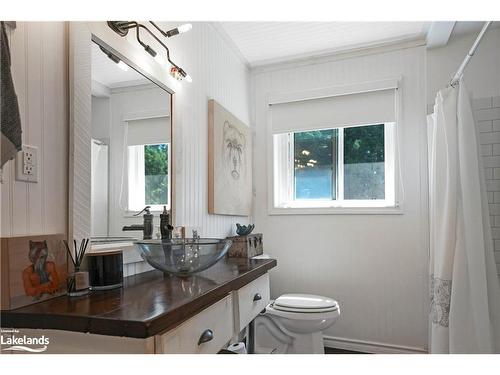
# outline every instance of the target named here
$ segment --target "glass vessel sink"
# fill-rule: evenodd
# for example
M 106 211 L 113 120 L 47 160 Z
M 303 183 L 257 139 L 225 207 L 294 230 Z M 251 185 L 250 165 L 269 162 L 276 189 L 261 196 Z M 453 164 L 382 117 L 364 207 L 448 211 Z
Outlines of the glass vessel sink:
M 231 245 L 232 241 L 228 239 L 219 239 L 198 238 L 194 239 L 149 240 L 133 242 L 139 249 L 144 260 L 153 267 L 166 273 L 182 276 L 185 276 L 199 272 L 209 268 L 225 256 Z

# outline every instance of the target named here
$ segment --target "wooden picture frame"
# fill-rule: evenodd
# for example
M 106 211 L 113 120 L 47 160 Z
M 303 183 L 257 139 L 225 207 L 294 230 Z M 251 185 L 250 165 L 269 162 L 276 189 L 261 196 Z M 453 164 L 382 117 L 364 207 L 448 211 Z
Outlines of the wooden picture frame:
M 251 128 L 245 124 L 214 100 L 210 99 L 208 103 L 208 213 L 213 214 L 240 216 L 250 216 L 252 205 L 252 135 Z

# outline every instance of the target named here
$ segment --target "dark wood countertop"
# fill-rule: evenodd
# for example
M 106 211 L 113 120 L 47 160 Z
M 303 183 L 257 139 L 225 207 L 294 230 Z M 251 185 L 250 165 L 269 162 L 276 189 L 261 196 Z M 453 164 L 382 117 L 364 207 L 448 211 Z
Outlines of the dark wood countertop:
M 276 266 L 277 262 L 273 259 L 241 259 L 232 258 L 222 260 L 209 269 L 192 276 L 181 278 L 173 276 L 166 276 L 160 271 L 152 271 L 124 278 L 124 288 L 107 291 L 96 291 L 85 297 L 74 297 L 62 296 L 32 305 L 12 310 L 1 311 L 1 325 L 5 328 L 21 328 L 54 329 L 107 335 L 146 338 L 172 328 L 224 297 L 231 291 L 238 289 L 264 274 L 270 269 Z

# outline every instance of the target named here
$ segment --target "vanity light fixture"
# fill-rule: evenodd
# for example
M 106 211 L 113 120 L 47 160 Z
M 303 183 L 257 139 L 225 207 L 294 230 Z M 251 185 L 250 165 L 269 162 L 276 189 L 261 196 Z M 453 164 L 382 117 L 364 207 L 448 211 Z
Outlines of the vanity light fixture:
M 115 63 L 116 63 L 118 67 L 124 71 L 127 71 L 129 66 L 122 61 L 116 56 L 101 46 L 99 46 L 103 53 L 106 54 L 107 57 Z
M 172 66 L 169 71 L 171 76 L 179 80 L 184 80 L 188 82 L 192 82 L 191 77 L 181 68 L 173 62 L 170 58 L 169 50 L 167 46 L 150 30 L 146 26 L 135 21 L 108 21 L 107 23 L 109 27 L 119 35 L 123 37 L 127 35 L 129 29 L 136 28 L 136 38 L 138 42 L 145 50 L 145 51 L 161 64 L 163 64 L 163 60 L 151 46 L 143 42 L 140 37 L 140 29 L 143 29 L 149 33 L 151 37 L 157 41 L 166 51 L 166 59 Z M 150 21 L 150 22 L 164 37 L 170 37 L 188 31 L 192 28 L 192 24 L 185 24 L 165 32 L 160 29 L 154 22 Z

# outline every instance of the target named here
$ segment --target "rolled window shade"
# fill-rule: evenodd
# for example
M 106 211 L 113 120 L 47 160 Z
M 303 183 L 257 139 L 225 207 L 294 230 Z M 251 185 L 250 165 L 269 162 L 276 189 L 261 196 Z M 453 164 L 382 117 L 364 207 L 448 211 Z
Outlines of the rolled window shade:
M 396 122 L 396 104 L 397 84 L 393 87 L 374 89 L 364 92 L 336 93 L 330 96 L 326 95 L 316 98 L 305 98 L 279 102 L 270 105 L 272 128 L 273 134 L 290 132 L 334 128 L 357 125 Z
M 163 117 L 161 117 L 142 119 L 127 121 L 128 130 L 127 135 L 127 145 L 131 146 L 136 145 L 154 144 L 165 143 L 170 143 L 170 119 L 167 115 Z

